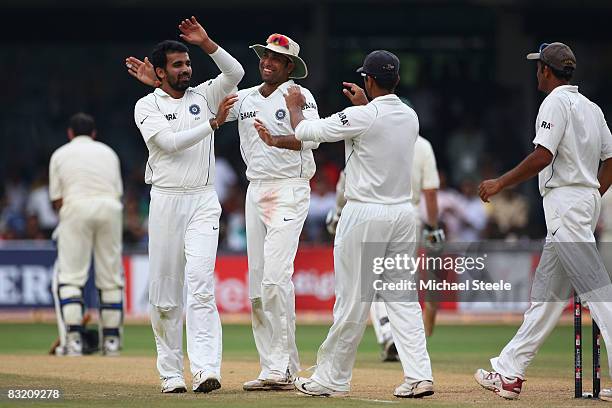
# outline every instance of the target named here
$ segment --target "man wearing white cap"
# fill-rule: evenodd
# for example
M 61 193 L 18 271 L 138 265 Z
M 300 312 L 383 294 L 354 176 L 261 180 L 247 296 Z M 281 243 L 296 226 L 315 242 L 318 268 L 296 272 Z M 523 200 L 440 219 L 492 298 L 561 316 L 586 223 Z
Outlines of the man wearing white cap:
M 577 86 L 569 85 L 576 66 L 576 57 L 568 46 L 559 42 L 541 45 L 539 52 L 529 54 L 526 59 L 537 60 L 538 89 L 548 95 L 541 104 L 535 126 L 534 151 L 513 169 L 496 179 L 482 181 L 480 188 L 480 197 L 484 201 L 508 187 L 524 182 L 539 173 L 539 184 L 548 232 L 540 261 L 535 273 L 531 294 L 531 305 L 525 313 L 523 323 L 514 337 L 497 356 L 490 360 L 493 371 L 478 369 L 474 375 L 477 382 L 483 387 L 506 399 L 518 399 L 527 368 L 546 338 L 554 328 L 568 302 L 572 289 L 587 303 L 594 320 L 599 324 L 607 348 L 612 347 L 612 285 L 595 244 L 594 232 L 601 206 L 601 198 L 612 182 L 612 136 L 600 107 L 579 93 Z M 599 399 L 612 401 L 612 389 L 603 389 L 599 395 Z M 608 363 L 612 368 L 612 353 L 608 353 Z
M 300 235 L 308 212 L 310 196 L 309 180 L 314 175 L 315 165 L 312 150 L 318 147 L 317 142 L 300 142 L 294 138 L 284 97 L 289 86 L 296 86 L 292 79 L 301 79 L 307 76 L 307 66 L 299 56 L 299 44 L 283 34 L 271 34 L 264 45 L 251 46 L 260 59 L 259 70 L 264 83 L 238 91 L 238 98 L 226 120 L 238 120 L 241 154 L 247 167 L 246 174 L 249 181 L 245 206 L 249 276 L 249 296 L 251 301 L 253 334 L 260 358 L 261 370 L 257 378 L 244 384 L 243 388 L 248 391 L 277 390 L 291 390 L 293 377 L 300 370 L 298 353 L 295 341 L 295 298 L 292 280 L 294 259 L 296 254 Z M 155 85 L 155 77 L 149 63 L 130 57 L 132 75 L 148 85 Z M 305 88 L 300 87 L 306 99 L 302 108 L 305 118 L 319 118 L 317 106 L 312 94 Z M 265 143 L 261 140 L 254 126 L 256 119 L 262 122 L 278 136 Z

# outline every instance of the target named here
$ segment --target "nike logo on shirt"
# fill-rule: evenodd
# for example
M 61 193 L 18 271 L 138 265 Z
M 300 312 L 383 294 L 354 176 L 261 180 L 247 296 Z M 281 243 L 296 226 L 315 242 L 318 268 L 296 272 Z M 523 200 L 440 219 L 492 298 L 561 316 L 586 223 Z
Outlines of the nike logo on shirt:
M 294 219 L 289 219 L 285 217 L 282 219 L 285 221 L 290 221 Z
M 147 119 L 149 115 L 148 115 L 139 123 L 142 125 L 146 119 Z

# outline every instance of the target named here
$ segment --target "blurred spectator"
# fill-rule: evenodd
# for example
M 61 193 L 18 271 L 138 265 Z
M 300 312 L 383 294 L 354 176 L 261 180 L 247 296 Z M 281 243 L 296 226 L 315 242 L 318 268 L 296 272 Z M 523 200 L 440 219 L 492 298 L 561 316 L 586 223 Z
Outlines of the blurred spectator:
M 612 275 L 612 191 L 608 190 L 602 198 L 600 218 L 598 226 L 599 238 L 599 249 L 605 266 L 609 274 Z
M 601 208 L 600 217 L 598 225 L 599 240 L 602 242 L 612 242 L 612 191 L 609 189 L 602 198 L 601 204 Z
M 29 240 L 44 240 L 49 238 L 40 228 L 39 221 L 36 215 L 28 215 L 26 221 L 25 234 L 23 238 Z
M 142 216 L 140 210 L 140 204 L 138 199 L 131 190 L 125 195 L 123 233 L 123 239 L 125 244 L 132 245 L 146 244 L 147 240 L 147 225 L 146 221 Z
M 447 159 L 450 167 L 449 171 L 452 176 L 452 182 L 456 185 L 468 178 L 479 178 L 479 167 L 480 161 L 484 148 L 484 137 L 481 130 L 477 128 L 475 121 L 471 116 L 466 116 L 460 128 L 451 134 L 447 146 Z
M 246 191 L 236 184 L 229 189 L 222 216 L 222 223 L 224 220 L 220 233 L 219 245 L 233 251 L 237 251 L 242 252 L 246 251 L 246 234 L 245 211 L 245 201 Z
M 5 184 L 5 193 L 7 201 L 6 204 L 9 209 L 17 213 L 22 213 L 25 207 L 28 195 L 28 190 L 27 185 L 20 174 L 20 170 L 16 168 L 11 168 Z
M 328 236 L 325 226 L 325 219 L 328 212 L 336 206 L 335 189 L 333 184 L 326 173 L 316 172 L 311 182 L 311 193 L 309 211 L 305 223 L 305 228 L 308 240 L 312 242 L 323 242 Z
M 459 235 L 461 225 L 461 221 L 463 217 L 462 198 L 458 192 L 448 186 L 446 175 L 443 171 L 439 170 L 440 184 L 440 188 L 438 194 L 439 220 L 441 225 L 445 231 L 447 240 L 450 242 L 456 242 L 460 240 Z M 424 213 L 425 200 L 421 200 L 421 205 L 422 209 L 421 213 Z
M 488 222 L 484 236 L 491 239 L 496 239 L 515 240 L 525 235 L 529 217 L 529 203 L 526 197 L 525 197 L 514 188 L 510 188 L 493 197 L 486 208 L 489 217 Z
M 46 166 L 40 170 L 38 175 L 32 184 L 30 193 L 27 200 L 26 213 L 28 217 L 27 228 L 30 231 L 25 235 L 31 235 L 30 222 L 36 222 L 40 232 L 45 239 L 49 239 L 58 222 L 58 218 L 56 213 L 52 207 L 48 187 L 48 171 Z
M 236 173 L 226 158 L 220 156 L 216 156 L 215 161 L 215 187 L 218 197 L 220 203 L 223 207 L 230 191 L 236 184 L 238 180 Z
M 487 223 L 487 216 L 484 205 L 477 193 L 477 182 L 471 179 L 466 179 L 461 183 L 462 203 L 463 210 L 461 213 L 461 223 L 458 234 L 460 242 L 471 242 L 480 239 Z

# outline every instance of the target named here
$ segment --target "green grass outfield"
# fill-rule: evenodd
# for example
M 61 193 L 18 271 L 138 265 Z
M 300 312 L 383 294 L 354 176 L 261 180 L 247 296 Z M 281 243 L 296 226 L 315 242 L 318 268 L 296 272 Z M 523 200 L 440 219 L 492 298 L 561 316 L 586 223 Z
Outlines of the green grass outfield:
M 79 384 L 59 381 L 59 386 L 66 390 L 66 399 L 62 402 L 10 402 L 0 397 L 0 406 L 85 406 L 92 407 L 115 406 L 165 406 L 198 407 L 207 405 L 244 407 L 283 406 L 317 407 L 323 404 L 330 406 L 359 406 L 377 404 L 356 399 L 297 398 L 291 393 L 266 393 L 265 398 L 252 397 L 252 393 L 234 392 L 230 394 L 202 395 L 185 399 L 170 400 L 151 390 L 157 391 L 157 382 L 148 387 L 135 386 L 132 392 L 115 396 L 106 392 L 98 396 L 94 393 L 77 394 L 71 396 L 71 390 Z M 443 325 L 437 327 L 433 337 L 428 340 L 429 349 L 435 378 L 437 374 L 453 377 L 454 373 L 469 377 L 477 367 L 488 368 L 488 358 L 496 355 L 516 331 L 517 325 Z M 0 324 L 0 387 L 4 392 L 7 387 L 39 384 L 43 387 L 54 387 L 51 382 L 2 371 L 2 360 L 4 355 L 23 356 L 45 355 L 56 334 L 56 326 L 51 324 Z M 563 382 L 569 400 L 573 392 L 573 328 L 569 326 L 560 326 L 555 329 L 538 354 L 528 373 L 528 377 L 545 378 L 549 377 Z M 225 324 L 223 328 L 223 362 L 257 362 L 257 355 L 250 326 Z M 155 347 L 151 328 L 147 325 L 127 325 L 124 332 L 124 349 L 120 357 L 151 357 L 151 370 L 154 374 Z M 328 325 L 299 325 L 296 334 L 303 368 L 314 364 L 317 349 L 327 334 Z M 379 350 L 372 330 L 369 326 L 358 351 L 356 368 L 371 370 L 393 370 L 401 382 L 400 364 L 378 362 Z M 590 389 L 591 351 L 590 326 L 583 326 L 584 346 L 585 389 Z M 401 404 L 410 401 L 419 406 L 481 406 L 461 403 L 436 401 L 435 397 L 424 401 L 398 400 Z M 602 387 L 609 387 L 606 352 L 602 347 Z M 104 365 L 113 363 L 113 358 L 99 358 L 100 369 L 104 369 Z M 470 392 L 485 394 L 473 383 L 468 383 Z M 391 394 L 394 384 L 386 384 L 388 400 L 393 400 Z M 493 396 L 489 400 L 490 404 L 509 403 Z

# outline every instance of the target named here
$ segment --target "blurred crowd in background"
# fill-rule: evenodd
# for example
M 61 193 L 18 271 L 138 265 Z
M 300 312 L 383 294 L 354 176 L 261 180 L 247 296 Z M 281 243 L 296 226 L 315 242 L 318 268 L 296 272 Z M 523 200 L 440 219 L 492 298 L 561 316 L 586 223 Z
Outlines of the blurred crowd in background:
M 1 10 L 7 21 L 29 21 L 27 31 L 0 27 L 0 67 L 4 105 L 0 112 L 0 240 L 49 240 L 58 220 L 48 200 L 47 169 L 51 152 L 67 141 L 66 127 L 69 116 L 81 110 L 95 116 L 98 127 L 98 139 L 112 147 L 121 159 L 124 184 L 124 246 L 146 249 L 149 188 L 142 180 L 148 151 L 133 121 L 134 103 L 150 90 L 127 75 L 123 62 L 128 54 L 143 58 L 158 41 L 177 37 L 176 23 L 186 16 L 196 14 L 211 36 L 240 61 L 247 71 L 240 87 L 250 87 L 260 82 L 256 56 L 247 45 L 264 41 L 273 32 L 285 33 L 300 43 L 310 74 L 301 84 L 311 89 L 323 118 L 349 105 L 341 92 L 341 81 L 362 82 L 355 69 L 370 50 L 385 48 L 397 54 L 401 62 L 399 96 L 409 99 L 419 117 L 421 134 L 433 144 L 442 181 L 439 195 L 440 219 L 449 241 L 463 242 L 486 239 L 516 240 L 541 239 L 545 234 L 542 207 L 535 180 L 495 197 L 489 205 L 481 202 L 476 193 L 479 182 L 508 170 L 533 149 L 534 121 L 542 95 L 536 91 L 535 65 L 523 59 L 543 41 L 567 41 L 577 54 L 578 64 L 575 80 L 583 93 L 600 105 L 609 120 L 612 116 L 612 85 L 607 79 L 612 68 L 612 42 L 605 30 L 612 15 L 612 4 L 604 1 L 569 3 L 510 0 L 503 2 L 391 2 L 393 14 L 373 0 L 362 0 L 347 7 L 345 1 L 298 2 L 288 10 L 282 1 L 271 0 L 265 12 L 257 3 L 209 1 L 203 6 L 177 0 L 170 11 L 156 0 L 150 0 L 145 7 L 123 8 L 97 1 L 95 14 L 77 2 L 64 8 L 48 5 L 30 8 L 18 1 Z M 245 251 L 244 199 L 247 183 L 239 149 L 236 123 L 224 124 L 215 134 L 217 190 L 223 209 L 220 250 Z M 335 205 L 335 184 L 344 163 L 344 143 L 324 144 L 314 153 L 318 170 L 311 182 L 311 206 L 301 240 L 306 243 L 329 243 L 332 239 L 325 229 L 325 214 Z M 212 61 L 199 50 L 191 49 L 194 85 L 217 74 Z M 564 26 L 560 37 L 558 21 L 572 21 L 571 27 Z M 356 31 L 353 21 L 362 21 L 365 15 L 369 18 Z M 217 16 L 231 14 L 232 26 Z M 129 33 L 115 27 L 130 27 Z
M 481 128 L 471 123 L 451 133 L 445 147 L 436 149 L 439 163 L 451 163 L 445 168 L 440 168 L 441 184 L 438 196 L 440 219 L 445 229 L 449 241 L 467 242 L 485 239 L 515 240 L 542 237 L 541 227 L 529 223 L 530 217 L 537 217 L 531 202 L 526 195 L 517 190 L 509 190 L 494 198 L 490 204 L 482 203 L 477 194 L 478 183 L 484 177 L 493 176 L 491 154 L 485 151 L 485 134 Z M 50 203 L 48 193 L 48 154 L 42 156 L 36 166 L 10 168 L 1 188 L 0 213 L 0 239 L 5 240 L 23 239 L 27 240 L 50 239 L 58 221 L 57 216 Z M 244 207 L 246 187 L 242 166 L 234 166 L 227 157 L 217 154 L 215 186 L 222 206 L 220 249 L 242 252 L 246 249 Z M 327 212 L 335 207 L 335 189 L 342 163 L 328 158 L 325 150 L 315 151 L 317 171 L 311 182 L 310 208 L 301 240 L 310 243 L 328 243 L 333 239 L 325 230 L 325 219 Z M 147 219 L 149 199 L 149 187 L 143 183 L 143 167 L 138 165 L 124 171 L 124 244 L 129 247 L 147 247 Z

